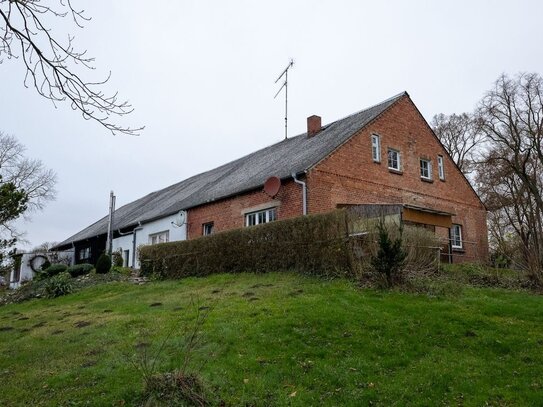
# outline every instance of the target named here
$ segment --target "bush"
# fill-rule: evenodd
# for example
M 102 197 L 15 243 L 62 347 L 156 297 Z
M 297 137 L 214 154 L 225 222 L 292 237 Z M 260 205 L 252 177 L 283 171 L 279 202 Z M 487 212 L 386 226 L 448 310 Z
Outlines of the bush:
M 398 274 L 402 267 L 404 261 L 407 255 L 402 246 L 401 229 L 400 232 L 400 236 L 393 239 L 390 238 L 388 229 L 383 219 L 377 225 L 379 237 L 379 245 L 377 253 L 371 260 L 371 264 L 375 270 L 385 276 L 388 287 L 390 287 L 394 284 Z
M 54 264 L 50 266 L 42 273 L 44 273 L 46 277 L 52 277 L 67 270 L 67 266 L 64 264 Z
M 133 271 L 133 269 L 128 267 L 123 267 L 113 266 L 111 269 L 112 272 L 118 273 L 125 276 L 129 276 L 132 275 Z
M 343 209 L 328 214 L 312 215 L 274 222 L 246 228 L 222 232 L 188 241 L 172 242 L 142 247 L 139 252 L 142 275 L 153 275 L 163 278 L 182 278 L 188 276 L 202 276 L 217 273 L 260 272 L 283 270 L 293 270 L 303 273 L 329 277 L 351 275 L 350 249 L 347 237 L 347 218 Z
M 112 260 L 113 266 L 119 267 L 123 267 L 124 263 L 124 262 L 121 251 L 120 250 L 112 253 Z
M 85 264 L 79 264 L 68 267 L 66 271 L 73 277 L 77 277 L 83 275 L 89 274 L 94 268 L 95 267 L 91 264 L 83 263 Z
M 98 259 L 96 265 L 96 273 L 101 274 L 105 274 L 109 272 L 111 268 L 112 263 L 110 258 L 106 253 L 102 253 Z
M 185 374 L 178 370 L 172 372 L 157 374 L 151 377 L 147 382 L 144 390 L 145 400 L 145 405 L 162 406 L 205 406 L 210 404 L 207 399 L 206 390 L 199 376 L 192 374 Z
M 54 276 L 48 280 L 45 285 L 45 291 L 46 295 L 50 298 L 54 298 L 68 294 L 72 292 L 71 277 L 69 273 L 63 272 Z
M 421 227 L 415 226 L 407 226 L 403 228 L 402 239 L 402 247 L 406 253 L 406 257 L 403 268 L 407 274 L 417 276 L 435 273 L 438 269 L 441 251 L 440 248 L 444 246 L 444 242 L 437 236 L 434 231 Z

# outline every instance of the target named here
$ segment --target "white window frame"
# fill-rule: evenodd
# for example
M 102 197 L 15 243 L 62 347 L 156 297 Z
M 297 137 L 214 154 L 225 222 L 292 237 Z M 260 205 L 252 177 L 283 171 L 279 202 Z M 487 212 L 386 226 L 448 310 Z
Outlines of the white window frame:
M 268 208 L 263 210 L 251 212 L 245 214 L 245 226 L 248 227 L 271 222 L 277 220 L 277 214 L 276 207 L 271 207 L 273 208 Z
M 79 249 L 79 260 L 86 260 L 91 258 L 91 247 L 89 246 L 81 249 Z
M 453 224 L 451 230 L 451 247 L 454 249 L 463 249 L 462 230 L 462 225 L 458 224 Z M 456 243 L 459 242 L 459 244 Z
M 420 164 L 420 175 L 422 179 L 428 180 L 432 180 L 432 164 L 431 160 L 420 158 L 419 162 Z M 426 164 L 426 168 L 423 168 L 423 163 Z M 427 172 L 427 174 L 424 173 Z
M 440 180 L 445 180 L 444 161 L 444 159 L 442 155 L 438 155 L 437 157 L 438 169 L 438 173 Z
M 169 230 L 165 230 L 167 231 L 163 231 L 151 234 L 148 235 L 148 241 L 150 245 L 169 242 Z
M 401 171 L 401 156 L 400 151 L 392 148 L 388 148 L 387 157 L 387 164 L 389 169 L 396 171 Z M 395 167 L 391 166 L 391 153 L 396 155 L 396 159 L 397 167 Z
M 372 150 L 372 158 L 374 162 L 380 163 L 381 161 L 381 147 L 380 136 L 376 134 L 372 134 L 371 138 Z
M 203 236 L 207 236 L 213 234 L 214 230 L 214 222 L 207 222 L 202 224 L 202 234 Z

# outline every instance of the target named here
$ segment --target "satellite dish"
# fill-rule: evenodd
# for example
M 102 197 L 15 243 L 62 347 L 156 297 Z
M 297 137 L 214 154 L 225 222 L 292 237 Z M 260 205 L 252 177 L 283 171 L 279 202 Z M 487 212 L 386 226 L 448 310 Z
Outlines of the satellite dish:
M 264 184 L 264 192 L 272 198 L 276 196 L 281 186 L 281 181 L 278 177 L 274 176 L 272 176 L 267 179 Z
M 174 221 L 172 221 L 172 224 L 177 227 L 180 227 L 186 223 L 187 217 L 186 211 L 182 210 L 177 213 L 177 214 Z

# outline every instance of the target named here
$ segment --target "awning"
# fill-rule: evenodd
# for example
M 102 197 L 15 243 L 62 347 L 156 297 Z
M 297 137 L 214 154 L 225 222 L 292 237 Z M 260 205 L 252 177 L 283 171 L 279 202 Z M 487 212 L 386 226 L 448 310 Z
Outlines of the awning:
M 403 221 L 448 228 L 452 228 L 452 217 L 456 214 L 447 212 L 436 210 L 430 208 L 420 207 L 412 205 L 403 205 L 402 218 Z

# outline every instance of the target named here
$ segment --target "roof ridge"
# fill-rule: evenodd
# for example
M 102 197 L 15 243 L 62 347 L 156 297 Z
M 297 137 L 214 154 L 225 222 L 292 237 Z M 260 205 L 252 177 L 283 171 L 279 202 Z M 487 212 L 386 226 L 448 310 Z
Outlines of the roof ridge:
M 116 210 L 115 229 L 127 227 L 138 221 L 144 222 L 166 216 L 182 209 L 186 209 L 251 190 L 262 185 L 267 177 L 273 175 L 283 178 L 289 178 L 293 171 L 299 172 L 311 167 L 338 148 L 356 132 L 380 115 L 403 96 L 408 96 L 407 92 L 403 92 L 323 126 L 321 136 L 307 137 L 307 132 L 275 142 L 211 169 L 196 174 L 177 182 L 144 195 L 123 205 Z M 63 246 L 72 242 L 105 233 L 107 215 L 57 245 Z
M 397 94 L 371 106 L 350 114 L 334 121 L 329 123 L 322 127 L 327 127 L 333 124 L 349 118 L 377 107 L 384 104 L 388 103 L 394 100 L 404 96 L 409 96 L 409 95 L 406 90 Z

